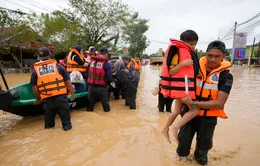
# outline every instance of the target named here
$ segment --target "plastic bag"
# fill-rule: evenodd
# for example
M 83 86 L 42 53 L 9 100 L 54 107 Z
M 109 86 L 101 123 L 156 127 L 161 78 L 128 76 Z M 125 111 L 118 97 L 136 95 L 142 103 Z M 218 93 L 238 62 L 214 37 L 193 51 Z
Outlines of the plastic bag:
M 85 80 L 83 78 L 82 74 L 78 71 L 73 71 L 72 73 L 71 71 L 70 78 L 71 83 L 78 83 L 85 84 Z

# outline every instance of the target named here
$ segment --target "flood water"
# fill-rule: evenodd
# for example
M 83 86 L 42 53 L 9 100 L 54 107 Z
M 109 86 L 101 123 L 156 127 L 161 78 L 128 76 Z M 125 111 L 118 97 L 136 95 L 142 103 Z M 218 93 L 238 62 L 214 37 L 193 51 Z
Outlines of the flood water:
M 71 114 L 73 129 L 67 132 L 63 131 L 61 125 L 60 120 L 57 115 L 55 129 L 43 130 L 43 116 L 29 117 L 25 118 L 8 113 L 4 114 L 0 113 L 0 165 L 6 165 L 10 166 L 19 165 L 33 166 L 48 165 L 75 165 L 98 166 L 178 166 L 184 164 L 176 160 L 175 155 L 176 144 L 168 144 L 160 133 L 167 119 L 168 113 L 158 113 L 157 108 L 157 96 L 152 96 L 151 92 L 157 81 L 159 80 L 160 66 L 147 66 L 142 67 L 141 79 L 139 85 L 137 100 L 137 110 L 134 111 L 124 106 L 124 100 L 115 101 L 111 99 L 111 112 L 106 113 L 102 111 L 101 104 L 97 104 L 94 112 L 87 112 L 83 109 L 73 111 Z M 255 166 L 259 165 L 260 157 L 260 68 L 251 68 L 233 67 L 232 72 L 234 79 L 233 87 L 228 101 L 225 107 L 226 112 L 230 118 L 225 120 L 219 119 L 215 132 L 214 139 L 214 146 L 209 154 L 210 160 L 208 165 L 227 165 L 242 166 L 246 165 Z M 29 81 L 30 74 L 6 74 L 6 78 L 10 86 Z M 192 153 L 189 158 L 192 160 L 184 165 L 197 165 L 193 159 L 194 142 L 192 148 Z

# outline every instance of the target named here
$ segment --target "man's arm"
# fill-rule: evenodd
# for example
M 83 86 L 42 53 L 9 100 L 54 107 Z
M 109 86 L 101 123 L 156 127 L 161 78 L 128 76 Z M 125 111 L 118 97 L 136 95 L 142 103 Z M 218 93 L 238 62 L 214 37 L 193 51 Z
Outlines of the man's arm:
M 206 101 L 197 102 L 196 104 L 198 108 L 207 109 L 221 109 L 219 110 L 223 109 L 226 102 L 228 98 L 229 94 L 225 92 L 219 91 L 217 97 L 217 99 L 216 100 Z
M 75 97 L 74 90 L 70 81 L 68 79 L 66 82 L 65 80 L 65 85 L 66 87 L 69 91 L 71 95 L 71 101 L 75 100 Z
M 71 83 L 68 75 L 65 69 L 63 68 L 58 64 L 57 65 L 58 71 L 62 76 L 65 83 L 66 88 L 67 88 L 71 95 L 71 100 L 74 100 L 75 98 L 74 90 Z
M 226 102 L 229 96 L 229 94 L 231 90 L 233 82 L 233 76 L 228 72 L 224 72 L 220 74 L 220 78 L 218 88 L 219 89 L 216 100 L 206 101 L 195 102 L 198 108 L 207 109 L 223 109 Z M 182 101 L 190 107 L 192 105 L 192 101 L 190 97 L 189 96 L 185 98 Z
M 106 71 L 107 82 L 109 85 L 112 81 L 113 83 L 113 78 L 112 74 L 113 76 L 112 71 L 112 67 L 110 63 L 109 62 L 105 62 L 104 67 L 105 73 Z
M 36 98 L 34 103 L 36 104 L 40 104 L 41 99 L 39 89 L 38 91 L 37 82 L 37 78 L 38 80 L 36 73 L 34 69 L 33 70 L 31 75 L 30 84 L 32 85 L 32 89 L 33 93 L 34 94 Z
M 78 64 L 84 66 L 82 67 L 87 67 L 88 65 L 89 64 L 84 62 L 86 61 L 82 61 L 79 57 L 79 56 L 75 54 L 75 56 L 74 54 L 71 58 L 72 60 L 77 62 Z

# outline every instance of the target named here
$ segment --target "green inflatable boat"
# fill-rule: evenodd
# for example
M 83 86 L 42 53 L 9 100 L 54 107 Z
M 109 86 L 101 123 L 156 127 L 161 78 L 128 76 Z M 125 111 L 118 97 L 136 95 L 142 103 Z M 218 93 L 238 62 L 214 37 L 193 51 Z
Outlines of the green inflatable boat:
M 24 116 L 32 116 L 37 115 L 45 113 L 44 112 L 42 104 L 38 105 L 34 105 L 35 97 L 32 91 L 32 87 L 30 83 L 26 83 L 22 84 L 9 88 L 2 71 L 0 66 L 0 73 L 1 75 L 6 88 L 6 90 L 0 90 L 0 109 L 4 110 L 5 112 L 9 112 L 17 115 Z M 71 109 L 78 109 L 83 108 L 87 106 L 87 98 L 88 92 L 82 92 L 80 93 L 76 93 L 75 96 L 75 102 L 72 104 Z M 68 95 L 68 99 L 70 102 L 70 95 Z
M 25 83 L 25 84 L 18 85 L 10 88 L 10 92 L 11 91 L 13 90 L 18 91 L 19 97 L 20 95 L 19 99 L 13 99 L 12 104 L 12 105 L 4 109 L 4 111 L 12 113 L 17 115 L 24 116 L 30 116 L 37 115 L 45 113 L 44 112 L 42 105 L 34 105 L 35 97 L 32 91 L 32 87 L 29 83 Z M 78 109 L 86 107 L 87 100 L 87 96 L 88 92 L 83 92 L 81 93 L 76 93 L 75 95 L 76 105 L 72 108 L 74 109 Z M 70 100 L 70 95 L 68 95 L 68 100 Z

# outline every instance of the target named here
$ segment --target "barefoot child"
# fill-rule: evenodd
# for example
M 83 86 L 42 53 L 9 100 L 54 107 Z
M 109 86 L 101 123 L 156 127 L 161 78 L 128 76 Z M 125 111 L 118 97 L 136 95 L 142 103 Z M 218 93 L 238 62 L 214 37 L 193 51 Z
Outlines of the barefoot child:
M 170 115 L 164 128 L 162 131 L 162 133 L 166 138 L 169 143 L 171 142 L 169 138 L 169 128 L 178 115 L 180 114 L 183 107 L 183 102 L 182 104 L 181 99 L 188 95 L 195 100 L 195 86 L 196 88 L 195 82 L 199 69 L 199 61 L 195 53 L 195 47 L 198 41 L 198 35 L 192 30 L 187 30 L 181 34 L 180 39 L 181 41 L 171 39 L 171 44 L 168 50 L 164 64 L 165 64 L 162 70 L 162 94 L 166 97 L 170 97 L 175 99 L 175 106 L 174 110 Z M 172 126 L 170 132 L 174 141 L 178 144 L 177 134 L 179 130 L 182 126 L 188 122 L 193 118 L 199 113 L 199 109 L 195 107 L 189 109 L 191 110 L 183 116 L 182 119 Z M 184 80 L 185 74 L 189 80 L 188 84 L 189 88 L 188 94 L 185 93 L 185 84 Z

